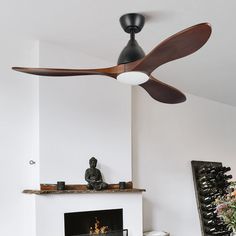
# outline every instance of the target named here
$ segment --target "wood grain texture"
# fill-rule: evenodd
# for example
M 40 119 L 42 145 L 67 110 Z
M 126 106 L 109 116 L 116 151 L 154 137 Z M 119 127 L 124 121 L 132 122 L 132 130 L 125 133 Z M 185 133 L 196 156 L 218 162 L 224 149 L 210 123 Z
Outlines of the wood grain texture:
M 23 193 L 28 194 L 35 194 L 39 195 L 48 194 L 80 194 L 97 193 L 135 193 L 144 192 L 147 190 L 143 189 L 137 189 L 133 188 L 135 189 L 110 189 L 98 191 L 92 190 L 23 190 Z
M 87 190 L 87 185 L 83 184 L 73 184 L 75 185 L 70 184 L 69 185 L 65 185 L 65 190 Z M 51 191 L 57 190 L 57 185 L 55 184 L 40 184 L 40 190 L 53 190 Z M 119 189 L 119 184 L 108 184 L 108 189 Z M 133 184 L 130 180 L 130 182 L 126 182 L 126 189 L 131 189 L 133 188 Z
M 152 76 L 150 76 L 150 79 L 146 82 L 142 84 L 139 85 L 146 90 L 152 98 L 160 102 L 170 104 L 174 104 L 181 103 L 185 101 L 186 101 L 186 96 L 180 91 L 175 88 L 160 81 L 159 81 Z
M 35 75 L 44 76 L 62 77 L 65 76 L 73 76 L 92 75 L 103 75 L 111 77 L 116 78 L 118 74 L 124 72 L 124 65 L 118 65 L 116 66 L 107 68 L 91 69 L 70 69 L 50 68 L 38 68 L 18 67 L 12 67 L 12 69 L 16 71 Z
M 133 70 L 141 71 L 146 73 L 149 75 L 157 68 L 163 64 L 189 55 L 195 52 L 203 46 L 208 40 L 212 32 L 211 27 L 208 23 L 203 23 L 190 27 L 168 38 L 161 43 L 151 51 L 151 52 L 138 62 L 136 66 L 134 66 Z

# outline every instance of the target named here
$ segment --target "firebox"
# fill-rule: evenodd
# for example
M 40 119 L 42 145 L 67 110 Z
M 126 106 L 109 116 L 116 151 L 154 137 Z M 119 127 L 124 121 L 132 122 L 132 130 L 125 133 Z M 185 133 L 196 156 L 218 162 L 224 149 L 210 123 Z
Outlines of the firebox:
M 65 213 L 64 216 L 65 232 L 65 236 L 88 235 L 109 234 L 114 235 L 127 235 L 126 229 L 124 234 L 123 229 L 123 209 L 111 209 L 107 210 L 101 210 L 91 211 L 75 212 Z

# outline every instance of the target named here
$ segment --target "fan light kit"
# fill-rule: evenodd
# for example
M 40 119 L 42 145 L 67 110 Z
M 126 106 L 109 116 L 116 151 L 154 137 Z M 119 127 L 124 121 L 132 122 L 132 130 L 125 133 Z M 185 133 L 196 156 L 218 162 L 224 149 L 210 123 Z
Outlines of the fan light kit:
M 179 32 L 168 38 L 153 49 L 150 53 L 146 55 L 135 39 L 135 35 L 141 31 L 145 23 L 145 19 L 143 15 L 135 13 L 124 14 L 120 19 L 120 24 L 126 33 L 130 34 L 130 39 L 118 58 L 118 65 L 109 68 L 87 69 L 67 69 L 45 68 L 37 68 L 15 67 L 11 68 L 14 70 L 30 74 L 42 76 L 73 76 L 98 75 L 109 76 L 121 82 L 132 85 L 138 85 L 145 89 L 151 97 L 160 102 L 171 104 L 184 102 L 186 98 L 184 94 L 175 88 L 158 80 L 151 75 L 154 70 L 160 66 L 171 61 L 187 56 L 195 52 L 203 46 L 208 40 L 211 34 L 211 27 L 209 23 L 203 23 L 195 25 Z
M 136 71 L 129 71 L 131 72 L 126 72 L 122 73 L 117 76 L 117 80 L 120 82 L 132 85 L 138 85 L 146 82 L 147 80 L 148 82 L 149 77 L 148 75 L 142 72 Z

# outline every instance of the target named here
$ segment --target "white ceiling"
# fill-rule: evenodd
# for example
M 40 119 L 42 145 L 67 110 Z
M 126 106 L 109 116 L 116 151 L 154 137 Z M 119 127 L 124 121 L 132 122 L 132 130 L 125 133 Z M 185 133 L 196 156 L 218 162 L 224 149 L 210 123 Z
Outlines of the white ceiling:
M 143 13 L 146 17 L 146 23 L 143 30 L 136 37 L 139 43 L 147 54 L 156 45 L 169 36 L 183 29 L 195 24 L 203 22 L 207 22 L 211 23 L 213 30 L 212 36 L 206 45 L 196 53 L 190 56 L 167 64 L 162 66 L 155 71 L 154 75 L 164 82 L 168 83 L 185 92 L 211 99 L 231 105 L 236 106 L 236 95 L 235 91 L 236 85 L 236 29 L 235 25 L 236 21 L 236 0 L 169 0 L 116 0 L 19 0 L 0 0 L 0 19 L 1 35 L 7 37 L 16 37 L 45 40 L 62 43 L 74 48 L 75 50 L 82 51 L 92 56 L 106 60 L 107 64 L 104 67 L 116 64 L 119 53 L 123 49 L 129 38 L 128 34 L 124 33 L 119 24 L 119 17 L 125 13 L 134 12 Z M 90 67 L 94 65 L 87 65 Z

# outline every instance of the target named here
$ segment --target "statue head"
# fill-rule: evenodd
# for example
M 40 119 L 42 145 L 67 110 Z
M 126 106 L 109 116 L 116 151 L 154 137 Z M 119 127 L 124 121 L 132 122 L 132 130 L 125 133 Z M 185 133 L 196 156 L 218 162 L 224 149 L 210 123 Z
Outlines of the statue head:
M 91 157 L 93 158 L 90 158 L 89 163 L 91 168 L 95 168 L 97 164 L 97 159 L 95 157 Z

